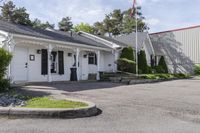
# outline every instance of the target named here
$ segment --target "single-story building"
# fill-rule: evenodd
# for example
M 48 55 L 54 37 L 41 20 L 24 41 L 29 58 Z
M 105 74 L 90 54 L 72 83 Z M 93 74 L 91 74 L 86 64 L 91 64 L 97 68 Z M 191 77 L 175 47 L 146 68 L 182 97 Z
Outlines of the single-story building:
M 150 36 L 155 53 L 158 57 L 163 56 L 164 56 L 170 72 L 173 73 L 193 73 L 193 69 L 195 65 L 199 65 L 200 63 L 200 26 L 194 26 L 192 27 L 184 28 L 155 33 L 150 34 Z
M 156 61 L 154 49 L 151 42 L 149 34 L 146 32 L 138 32 L 138 51 L 144 50 L 146 54 L 146 59 L 149 66 L 155 66 L 157 61 Z M 133 49 L 136 49 L 136 33 L 131 33 L 131 34 L 119 36 L 114 38 L 116 40 L 120 42 L 124 42 L 122 43 L 126 44 L 126 47 L 129 46 L 133 47 Z
M 8 69 L 8 77 L 13 83 L 36 82 L 68 81 L 73 80 L 88 80 L 95 75 L 97 80 L 99 79 L 99 72 L 117 72 L 117 67 L 115 62 L 118 58 L 121 47 L 119 42 L 119 44 L 107 41 L 107 40 L 82 32 L 78 33 L 69 33 L 50 29 L 48 30 L 35 29 L 31 27 L 20 25 L 15 24 L 7 22 L 0 20 L 0 47 L 1 47 L 9 51 L 13 54 L 13 58 L 10 65 Z

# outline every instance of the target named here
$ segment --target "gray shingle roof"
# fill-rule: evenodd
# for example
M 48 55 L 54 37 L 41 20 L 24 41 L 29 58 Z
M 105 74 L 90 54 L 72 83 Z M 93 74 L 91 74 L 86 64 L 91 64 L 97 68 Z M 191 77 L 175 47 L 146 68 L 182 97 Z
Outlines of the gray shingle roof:
M 119 36 L 114 38 L 116 40 L 120 42 L 122 42 L 128 46 L 131 46 L 135 48 L 136 46 L 136 34 L 135 33 L 131 33 L 131 34 Z M 148 34 L 147 32 L 138 32 L 138 48 L 141 49 L 143 45 L 143 42 L 145 42 L 147 38 Z
M 116 44 L 122 47 L 124 47 L 129 46 L 123 42 L 121 42 L 112 37 L 108 37 L 100 35 L 94 35 L 96 36 L 111 42 Z
M 93 46 L 105 48 L 109 48 L 109 47 L 105 45 L 91 40 L 87 38 L 86 38 L 74 33 L 72 37 L 71 37 L 70 33 L 58 31 L 53 31 L 38 29 L 33 28 L 29 26 L 22 26 L 24 25 L 15 24 L 7 22 L 0 20 L 0 30 L 10 33 L 23 35 L 27 35 L 28 36 L 41 38 L 53 40 L 67 42 L 69 42 L 83 44 L 91 46 Z

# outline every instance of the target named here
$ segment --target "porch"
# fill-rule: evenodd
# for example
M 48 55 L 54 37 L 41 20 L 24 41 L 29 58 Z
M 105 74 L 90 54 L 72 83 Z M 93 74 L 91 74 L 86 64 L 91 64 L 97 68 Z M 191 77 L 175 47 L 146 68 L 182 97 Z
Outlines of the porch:
M 75 45 L 70 43 L 68 44 L 57 41 L 51 41 L 42 39 L 34 38 L 28 38 L 14 37 L 14 43 L 11 44 L 8 49 L 13 54 L 13 58 L 11 63 L 9 69 L 8 75 L 12 82 L 16 84 L 20 83 L 39 82 L 68 81 L 73 80 L 77 81 L 88 80 L 90 75 L 95 75 L 95 79 L 99 81 L 99 72 L 112 72 L 116 71 L 116 66 L 114 62 L 116 55 L 114 51 L 110 49 L 98 48 L 89 46 L 87 47 L 81 44 L 77 44 Z M 75 74 L 75 78 L 72 79 L 71 75 Z M 75 70 L 75 73 L 72 74 L 72 70 L 71 69 Z

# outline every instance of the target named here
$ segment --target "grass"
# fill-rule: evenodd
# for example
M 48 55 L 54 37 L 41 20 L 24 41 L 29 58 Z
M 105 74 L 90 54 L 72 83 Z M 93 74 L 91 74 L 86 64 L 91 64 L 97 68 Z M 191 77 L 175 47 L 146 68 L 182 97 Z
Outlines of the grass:
M 66 100 L 54 100 L 49 97 L 36 97 L 38 98 L 33 98 L 27 101 L 26 107 L 25 105 L 24 107 L 29 108 L 77 108 L 89 106 L 85 103 L 72 101 Z

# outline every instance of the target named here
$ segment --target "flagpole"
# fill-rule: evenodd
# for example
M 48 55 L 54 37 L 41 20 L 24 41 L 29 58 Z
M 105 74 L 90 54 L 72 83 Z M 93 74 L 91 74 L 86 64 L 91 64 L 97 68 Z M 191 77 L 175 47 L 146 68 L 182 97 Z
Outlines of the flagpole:
M 135 19 L 136 23 L 135 21 L 136 25 L 136 32 L 135 30 L 136 34 L 135 33 L 136 39 L 135 38 L 136 43 L 136 47 L 135 52 L 136 50 L 135 54 L 136 60 L 136 76 L 138 76 L 138 25 L 137 18 L 138 20 L 137 15 L 137 5 L 135 2 Z

